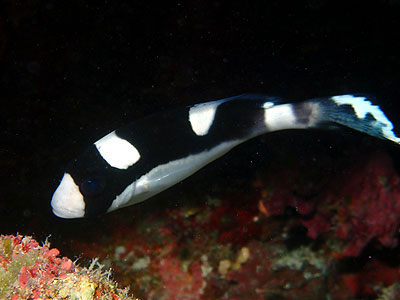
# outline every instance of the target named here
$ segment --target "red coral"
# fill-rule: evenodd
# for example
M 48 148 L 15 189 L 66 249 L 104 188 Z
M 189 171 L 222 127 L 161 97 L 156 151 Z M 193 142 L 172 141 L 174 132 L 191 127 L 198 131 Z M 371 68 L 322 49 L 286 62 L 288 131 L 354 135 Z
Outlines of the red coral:
M 379 286 L 389 286 L 396 282 L 400 281 L 400 270 L 396 267 L 391 267 L 382 263 L 375 259 L 367 264 L 364 268 L 362 272 L 355 273 L 351 274 L 346 274 L 342 276 L 343 282 L 345 286 L 343 288 L 350 291 L 352 297 L 365 297 L 370 296 L 375 294 L 374 287 Z
M 69 259 L 65 257 L 62 258 L 62 263 L 60 264 L 60 268 L 65 271 L 70 271 L 73 265 L 72 261 Z
M 0 298 L 5 299 L 17 300 L 22 299 L 51 299 L 57 295 L 64 286 L 62 299 L 66 297 L 64 294 L 70 290 L 73 286 L 83 278 L 89 277 L 91 282 L 96 286 L 96 293 L 101 299 L 133 299 L 116 287 L 114 282 L 97 270 L 87 269 L 82 269 L 74 265 L 72 261 L 65 257 L 58 257 L 60 253 L 58 249 L 54 248 L 50 249 L 46 246 L 41 246 L 34 240 L 30 237 L 15 236 L 0 236 L 0 257 L 12 257 L 7 260 L 7 264 L 0 266 L 4 269 L 2 273 L 7 275 L 7 282 L 13 282 L 5 287 L 4 282 L 1 283 Z M 13 272 L 19 268 L 19 274 Z M 65 281 L 55 280 L 56 279 L 66 279 Z M 14 271 L 8 273 L 9 269 Z M 78 293 L 83 293 L 86 291 L 80 291 Z M 118 295 L 124 295 L 122 298 Z M 8 267 L 12 264 L 12 268 Z
M 46 246 L 40 247 L 38 243 L 30 237 L 14 236 L 1 236 L 1 241 L 6 244 L 10 243 L 12 248 L 5 251 L 6 253 L 1 254 L 2 260 L 8 262 L 2 267 L 6 268 L 7 264 L 11 264 L 15 262 L 24 263 L 18 276 L 18 287 L 25 288 L 29 287 L 33 299 L 39 299 L 41 296 L 41 290 L 56 278 L 63 277 L 68 272 L 73 272 L 74 270 L 72 261 L 66 258 L 62 258 L 57 257 L 60 252 L 57 248 L 50 249 Z M 6 256 L 10 256 L 11 260 L 6 260 Z M 35 263 L 26 263 L 32 261 L 33 258 Z M 25 261 L 25 257 L 30 257 L 29 259 Z M 12 254 L 8 252 L 12 250 Z
M 26 266 L 23 266 L 21 269 L 20 274 L 18 280 L 21 287 L 25 287 L 26 286 L 28 282 L 31 278 L 30 271 L 29 273 Z
M 292 191 L 286 185 L 283 187 L 277 187 L 268 193 L 267 200 L 263 203 L 268 215 L 280 215 L 284 214 L 287 207 L 291 207 L 295 208 L 300 214 L 305 215 L 310 214 L 314 209 L 315 203 L 312 201 L 308 201 L 300 197 L 294 196 Z
M 49 258 L 58 256 L 60 253 L 58 249 L 54 248 L 50 250 L 43 255 L 43 257 Z
M 393 167 L 393 163 L 387 155 L 381 154 L 375 154 L 367 159 L 362 157 L 352 164 L 351 168 L 345 168 L 337 175 L 330 175 L 330 184 L 311 198 L 295 196 L 295 191 L 300 184 L 293 181 L 293 173 L 289 179 L 282 177 L 281 181 L 271 180 L 273 185 L 269 187 L 268 192 L 264 190 L 265 199 L 260 205 L 260 211 L 265 214 L 274 215 L 282 214 L 287 206 L 294 207 L 299 214 L 303 216 L 301 222 L 308 230 L 308 236 L 314 239 L 321 234 L 330 230 L 334 231 L 336 237 L 346 241 L 348 245 L 340 255 L 345 256 L 357 256 L 363 248 L 371 239 L 375 238 L 383 245 L 387 247 L 394 247 L 398 242 L 395 236 L 400 223 L 400 179 Z M 315 186 L 308 191 L 303 187 L 303 194 L 311 194 L 311 190 L 318 190 Z M 342 174 L 346 174 L 345 181 Z
M 229 218 L 230 222 L 226 225 L 219 228 L 219 236 L 218 241 L 222 244 L 237 244 L 241 245 L 245 244 L 248 240 L 254 239 L 260 236 L 261 232 L 261 228 L 255 221 L 256 211 L 255 202 L 253 202 L 253 207 L 248 206 L 244 207 L 235 208 L 231 207 L 228 211 L 224 213 L 225 218 Z M 221 225 L 217 223 L 217 225 Z
M 321 213 L 322 214 L 317 214 L 311 219 L 305 219 L 301 220 L 301 222 L 308 230 L 307 234 L 309 238 L 315 239 L 321 234 L 327 232 L 331 227 L 331 223 L 329 217 L 324 215 Z
M 182 262 L 174 257 L 169 257 L 161 260 L 159 267 L 159 275 L 163 281 L 164 286 L 165 284 L 165 289 L 168 295 L 165 299 L 166 300 L 187 299 L 191 298 L 195 299 L 199 299 L 202 292 L 203 285 L 203 281 L 201 269 L 201 265 L 198 263 L 192 263 L 189 267 L 187 271 L 182 270 Z
M 252 242 L 246 246 L 248 246 L 251 253 L 250 259 L 244 264 L 243 264 L 239 270 L 229 272 L 227 275 L 228 280 L 237 283 L 229 289 L 229 293 L 226 294 L 223 299 L 247 299 L 256 300 L 264 298 L 263 296 L 264 292 L 270 288 L 280 285 L 279 281 L 271 269 L 271 262 L 268 258 L 273 256 L 273 254 L 267 245 L 259 242 Z
M 356 256 L 361 250 L 372 238 L 376 238 L 383 245 L 387 247 L 394 247 L 398 242 L 395 236 L 400 220 L 400 180 L 398 175 L 394 169 L 392 162 L 388 156 L 377 155 L 364 166 L 353 172 L 344 186 L 341 191 L 342 205 L 338 210 L 336 236 L 340 238 L 348 241 L 348 247 L 343 251 L 343 255 Z M 347 204 L 345 199 L 351 199 Z

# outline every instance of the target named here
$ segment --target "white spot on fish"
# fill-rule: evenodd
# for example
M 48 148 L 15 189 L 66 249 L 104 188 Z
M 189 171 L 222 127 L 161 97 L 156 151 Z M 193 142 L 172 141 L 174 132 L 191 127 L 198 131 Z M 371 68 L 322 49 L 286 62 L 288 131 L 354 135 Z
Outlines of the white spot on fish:
M 282 105 L 272 106 L 265 108 L 264 115 L 264 120 L 265 124 L 270 131 L 280 130 L 294 128 L 301 128 L 305 126 L 297 124 L 297 119 L 294 113 L 292 104 L 284 104 Z
M 65 173 L 61 181 L 52 198 L 51 205 L 53 209 L 53 213 L 58 216 L 64 218 L 76 218 L 83 217 L 85 213 L 85 204 L 83 196 L 80 192 L 79 188 L 74 181 L 70 174 Z
M 140 154 L 138 150 L 130 143 L 126 140 L 121 138 L 116 135 L 115 131 L 113 131 L 96 142 L 94 143 L 97 149 L 103 158 L 107 163 L 113 167 L 120 169 L 126 169 L 136 163 L 140 158 Z
M 268 109 L 274 106 L 274 103 L 272 102 L 265 102 L 263 105 L 263 107 L 264 109 Z
M 365 98 L 367 97 L 356 97 L 352 95 L 343 95 L 337 96 L 332 97 L 333 101 L 338 105 L 351 105 L 353 108 L 356 114 L 359 119 L 364 119 L 369 112 L 382 126 L 382 134 L 388 139 L 398 143 L 400 142 L 400 138 L 396 137 L 393 131 L 393 125 L 385 115 L 381 109 L 377 105 L 373 105 L 370 101 Z
M 195 105 L 189 109 L 189 120 L 193 131 L 199 136 L 203 136 L 207 134 L 214 120 L 216 111 L 218 106 L 223 102 L 220 101 L 215 101 L 211 102 L 205 103 Z

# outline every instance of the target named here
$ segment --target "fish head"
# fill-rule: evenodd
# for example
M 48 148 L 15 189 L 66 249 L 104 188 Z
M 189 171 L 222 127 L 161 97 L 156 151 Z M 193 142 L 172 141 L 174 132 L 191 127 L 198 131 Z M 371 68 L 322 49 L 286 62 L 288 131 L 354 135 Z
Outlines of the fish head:
M 96 155 L 96 150 L 91 149 L 73 161 L 68 166 L 59 184 L 52 197 L 51 204 L 53 212 L 56 216 L 63 218 L 79 218 L 98 215 L 106 212 L 115 197 L 105 188 L 110 186 L 110 167 L 106 164 L 101 164 L 101 160 L 93 162 L 93 155 Z

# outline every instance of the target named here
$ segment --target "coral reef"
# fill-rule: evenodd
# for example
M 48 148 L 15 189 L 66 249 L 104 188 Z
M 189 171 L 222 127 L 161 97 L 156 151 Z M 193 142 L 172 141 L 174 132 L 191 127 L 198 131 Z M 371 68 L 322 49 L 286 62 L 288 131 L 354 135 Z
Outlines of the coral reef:
M 9 299 L 13 300 L 24 299 L 60 299 L 83 300 L 92 300 L 97 299 L 124 300 L 135 299 L 128 295 L 127 290 L 118 289 L 116 284 L 110 280 L 108 274 L 95 267 L 97 260 L 94 260 L 92 264 L 89 268 L 83 268 L 78 266 L 66 257 L 59 258 L 60 251 L 55 248 L 50 248 L 47 241 L 42 247 L 32 237 L 17 235 L 18 236 L 6 235 L 0 236 L 0 299 Z
M 263 212 L 268 215 L 282 215 L 286 207 L 293 207 L 301 217 L 301 222 L 308 230 L 308 236 L 313 239 L 326 232 L 333 231 L 335 236 L 344 242 L 345 247 L 336 254 L 342 257 L 351 256 L 358 256 L 366 245 L 373 239 L 377 239 L 384 247 L 395 247 L 398 243 L 397 232 L 400 222 L 400 179 L 394 168 L 391 159 L 386 155 L 376 153 L 367 160 L 363 159 L 353 162 L 350 167 L 342 169 L 340 174 L 329 174 L 326 180 L 330 183 L 325 185 L 323 191 L 315 194 L 304 190 L 299 194 L 299 183 L 292 183 L 293 177 L 287 177 L 283 176 L 271 177 L 269 172 L 263 182 L 269 182 L 264 189 L 263 200 L 261 204 Z M 302 170 L 293 170 L 294 178 L 301 178 L 308 171 Z M 343 173 L 346 174 L 346 181 L 343 181 Z M 307 196 L 299 196 L 301 193 Z

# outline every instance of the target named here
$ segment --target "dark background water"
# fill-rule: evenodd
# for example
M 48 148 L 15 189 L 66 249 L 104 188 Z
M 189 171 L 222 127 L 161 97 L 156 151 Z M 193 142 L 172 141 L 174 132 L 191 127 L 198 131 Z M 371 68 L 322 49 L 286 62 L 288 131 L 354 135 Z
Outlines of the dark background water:
M 0 5 L 0 98 L 1 102 L 0 135 L 0 233 L 12 233 L 33 234 L 40 238 L 50 234 L 56 235 L 71 223 L 52 216 L 49 201 L 67 162 L 96 140 L 118 126 L 152 112 L 248 92 L 266 93 L 294 101 L 316 96 L 360 92 L 376 96 L 390 118 L 399 122 L 397 103 L 400 96 L 400 0 L 367 2 L 314 0 L 302 1 L 165 1 L 160 3 L 141 1 L 82 1 L 1 0 Z M 248 165 L 251 151 L 243 147 L 233 154 L 233 174 Z M 228 174 L 226 170 L 218 171 L 218 165 L 201 178 L 214 182 L 213 173 Z M 84 221 L 85 226 L 95 226 L 92 221 Z M 219 168 L 225 169 L 227 164 L 221 163 Z M 244 156 L 244 162 L 238 162 Z

